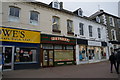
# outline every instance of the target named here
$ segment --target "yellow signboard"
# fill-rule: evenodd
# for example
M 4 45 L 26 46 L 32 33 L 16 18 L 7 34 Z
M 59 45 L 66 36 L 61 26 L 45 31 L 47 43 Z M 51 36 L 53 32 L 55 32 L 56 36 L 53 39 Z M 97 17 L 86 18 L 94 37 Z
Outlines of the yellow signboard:
M 14 29 L 9 28 L 5 28 L 1 27 L 0 30 L 0 41 L 6 41 L 15 42 L 19 42 L 32 43 L 40 43 L 40 32 L 26 30 Z

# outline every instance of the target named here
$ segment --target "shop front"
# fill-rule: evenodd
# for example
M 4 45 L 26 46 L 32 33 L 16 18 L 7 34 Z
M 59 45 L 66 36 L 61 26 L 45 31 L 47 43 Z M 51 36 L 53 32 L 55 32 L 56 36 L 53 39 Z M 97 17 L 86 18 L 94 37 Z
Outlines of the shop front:
M 76 52 L 76 58 L 77 64 L 79 64 L 88 63 L 87 52 L 87 50 L 88 40 L 82 39 L 77 39 Z
M 108 55 L 107 47 L 107 43 L 105 42 L 90 41 L 89 40 L 81 39 L 77 39 L 76 52 L 76 58 L 77 64 L 91 63 L 95 62 L 99 62 L 107 59 Z
M 40 60 L 38 56 L 40 56 L 40 32 L 36 31 L 25 30 L 16 28 L 6 27 L 1 27 L 0 30 L 0 40 L 1 44 L 0 47 L 2 54 L 2 55 L 4 58 L 4 64 L 3 66 L 4 70 L 8 70 L 21 69 L 39 68 L 40 64 L 39 65 L 40 61 Z
M 99 62 L 103 60 L 106 60 L 108 55 L 107 43 L 105 42 L 89 41 L 88 42 L 87 53 L 88 55 L 89 63 L 94 62 Z
M 41 54 L 42 52 L 41 57 L 41 66 L 46 67 L 50 67 L 64 65 L 70 65 L 75 64 L 75 51 L 76 39 L 68 37 L 60 36 L 51 35 L 45 34 L 41 34 Z

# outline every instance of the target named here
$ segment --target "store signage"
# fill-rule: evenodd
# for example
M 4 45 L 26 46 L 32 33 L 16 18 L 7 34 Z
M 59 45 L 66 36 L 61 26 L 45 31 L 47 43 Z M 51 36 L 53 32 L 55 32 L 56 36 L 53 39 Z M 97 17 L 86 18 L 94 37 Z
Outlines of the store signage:
M 92 41 L 88 41 L 88 45 L 93 46 L 101 46 L 101 42 Z
M 18 42 L 32 43 L 40 43 L 40 32 L 26 30 L 14 29 L 9 28 L 5 28 L 1 27 L 0 30 L 0 41 L 5 41 Z
M 70 42 L 70 39 L 61 37 L 51 37 L 51 40 L 56 40 L 59 41 L 57 40 L 62 41 Z

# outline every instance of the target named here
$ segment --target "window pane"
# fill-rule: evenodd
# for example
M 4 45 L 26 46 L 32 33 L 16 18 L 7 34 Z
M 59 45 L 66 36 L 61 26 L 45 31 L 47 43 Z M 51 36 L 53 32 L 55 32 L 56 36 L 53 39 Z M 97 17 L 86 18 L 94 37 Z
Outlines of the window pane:
M 36 62 L 36 57 L 37 53 L 36 50 L 38 49 L 34 48 L 29 48 L 17 47 L 15 53 L 15 62 Z
M 85 24 L 81 23 L 79 25 L 80 31 L 80 35 L 84 35 L 83 26 Z
M 31 12 L 30 16 L 30 20 L 33 20 L 38 21 L 38 13 L 36 12 Z
M 92 26 L 89 26 L 89 36 L 92 37 Z
M 10 9 L 10 15 L 13 16 L 14 16 L 14 8 L 12 6 Z
M 10 8 L 10 16 L 20 17 L 19 16 L 19 11 L 20 9 L 19 8 L 11 7 Z

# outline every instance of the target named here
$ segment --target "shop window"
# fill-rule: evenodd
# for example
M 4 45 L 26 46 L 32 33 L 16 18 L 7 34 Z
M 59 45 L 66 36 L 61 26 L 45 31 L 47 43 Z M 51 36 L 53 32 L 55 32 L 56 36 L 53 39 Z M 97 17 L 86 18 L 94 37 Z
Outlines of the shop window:
M 73 46 L 66 46 L 66 49 L 73 49 Z
M 80 46 L 79 55 L 79 60 L 82 61 L 86 61 L 87 60 L 86 51 L 86 47 L 84 46 Z
M 55 61 L 70 61 L 74 60 L 73 57 L 73 50 L 54 50 Z
M 36 48 L 26 48 L 20 47 L 16 47 L 16 52 L 15 50 L 14 58 L 16 63 L 23 62 L 27 63 L 28 62 L 36 62 L 36 57 L 37 51 L 36 53 Z
M 106 59 L 106 49 L 105 48 L 101 48 L 101 59 Z
M 39 13 L 35 11 L 31 11 L 30 14 L 30 24 L 37 25 L 38 25 L 38 19 Z
M 20 8 L 11 6 L 10 8 L 9 17 L 9 21 L 19 22 L 19 18 L 20 14 L 19 16 L 20 10 Z
M 95 54 L 94 53 L 94 49 L 90 49 L 88 50 L 89 56 L 89 60 L 95 59 L 94 58 Z
M 56 45 L 55 44 L 54 49 L 62 49 L 62 46 L 60 45 Z
M 41 48 L 46 49 L 53 49 L 53 45 L 45 44 L 41 45 L 44 47 Z

